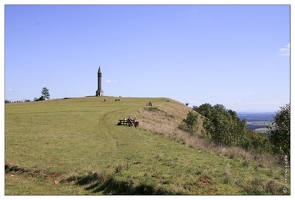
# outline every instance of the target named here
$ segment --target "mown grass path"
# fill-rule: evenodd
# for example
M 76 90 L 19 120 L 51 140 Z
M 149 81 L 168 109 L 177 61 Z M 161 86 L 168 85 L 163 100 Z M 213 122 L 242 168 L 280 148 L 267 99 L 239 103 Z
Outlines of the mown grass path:
M 67 183 L 54 185 L 52 180 L 45 180 L 38 178 L 28 178 L 19 175 L 11 176 L 6 174 L 6 194 L 124 194 L 135 193 L 142 194 L 146 193 L 179 194 L 244 194 L 250 192 L 245 191 L 246 185 L 251 185 L 254 179 L 259 177 L 259 184 L 265 184 L 273 180 L 280 186 L 283 181 L 283 170 L 278 168 L 269 168 L 261 166 L 257 163 L 236 159 L 225 158 L 213 153 L 203 151 L 166 139 L 160 135 L 141 128 L 141 124 L 144 120 L 138 110 L 144 108 L 147 102 L 152 100 L 154 106 L 169 111 L 169 107 L 186 110 L 187 108 L 174 100 L 167 103 L 165 98 L 150 99 L 146 98 L 121 98 L 121 102 L 112 97 L 90 97 L 88 98 L 64 99 L 37 102 L 10 104 L 5 104 L 5 162 L 10 165 L 16 165 L 28 170 L 39 170 L 43 173 L 50 174 L 59 174 L 54 178 L 60 180 L 69 177 L 83 177 L 93 173 L 104 174 L 104 182 L 86 183 L 81 187 Z M 135 117 L 140 121 L 139 128 L 117 125 L 118 119 Z M 170 114 L 163 112 L 170 119 L 174 118 Z M 157 117 L 156 111 L 153 115 Z

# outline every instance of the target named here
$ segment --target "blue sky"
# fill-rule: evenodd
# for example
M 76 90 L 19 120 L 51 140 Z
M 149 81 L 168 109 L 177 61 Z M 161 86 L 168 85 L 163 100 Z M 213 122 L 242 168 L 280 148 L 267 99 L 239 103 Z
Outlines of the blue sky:
M 97 88 L 97 70 L 100 65 L 102 72 L 102 86 L 105 96 L 142 97 L 168 97 L 193 106 L 198 106 L 204 103 L 223 104 L 226 108 L 238 111 L 275 111 L 290 101 L 290 6 L 286 5 L 101 5 L 43 5 L 35 6 L 5 5 L 5 13 L 4 98 L 13 101 L 40 97 L 42 88 L 48 87 L 51 99 L 69 97 L 81 97 L 94 95 Z

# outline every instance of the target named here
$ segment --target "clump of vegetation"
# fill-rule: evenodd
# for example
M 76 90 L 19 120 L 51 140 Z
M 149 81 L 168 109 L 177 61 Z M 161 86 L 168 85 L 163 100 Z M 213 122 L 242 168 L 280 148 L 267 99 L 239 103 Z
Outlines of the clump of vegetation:
M 270 125 L 267 126 L 270 136 L 269 138 L 273 145 L 274 152 L 284 155 L 290 155 L 290 104 L 287 104 L 283 107 L 281 107 L 281 110 L 277 111 L 277 112 L 274 118 L 274 122 Z
M 42 95 L 38 98 L 37 99 L 35 96 L 34 101 L 42 101 L 46 99 L 50 99 L 49 89 L 48 89 L 45 87 L 43 87 L 41 93 Z
M 255 178 L 251 183 L 252 184 L 243 187 L 244 192 L 249 195 L 276 195 L 281 194 L 283 189 L 280 186 L 276 185 L 274 181 L 272 180 L 266 183 L 265 183 L 260 179 Z
M 227 110 L 224 106 L 219 104 L 212 106 L 207 103 L 197 107 L 193 107 L 194 112 L 188 113 L 187 118 L 183 120 L 187 128 L 188 132 L 192 133 L 197 130 L 198 119 L 196 111 L 203 116 L 203 125 L 204 131 L 201 132 L 218 146 L 238 146 L 248 151 L 260 153 L 276 153 L 289 155 L 290 147 L 290 105 L 281 108 L 281 111 L 278 111 L 273 124 L 268 127 L 270 133 L 270 137 L 263 133 L 260 133 L 252 130 L 246 129 L 246 120 L 240 120 L 237 115 L 237 113 L 231 110 Z M 180 128 L 184 127 L 181 123 Z
M 227 110 L 224 106 L 220 104 L 216 104 L 215 106 L 211 106 L 211 105 L 207 103 L 197 107 L 193 106 L 193 109 L 205 117 L 203 124 L 204 129 L 205 128 L 206 133 L 213 142 L 218 145 L 222 145 L 231 146 L 238 143 L 241 139 L 246 130 L 246 120 L 240 120 L 235 112 L 231 110 Z
M 42 96 L 38 98 L 37 99 L 35 96 L 34 101 L 41 101 L 45 100 L 43 96 Z
M 196 111 L 191 111 L 187 114 L 187 118 L 183 120 L 183 121 L 185 125 L 185 127 L 191 134 L 192 136 L 198 129 L 198 125 L 197 127 L 198 121 L 198 113 L 194 112 Z M 181 125 L 180 127 L 182 128 L 183 126 Z
M 157 107 L 147 107 L 148 112 L 149 111 L 156 112 L 160 112 L 161 110 Z
M 271 153 L 272 151 L 273 146 L 270 141 L 267 135 L 253 130 L 248 129 L 243 136 L 243 137 L 239 144 L 241 147 L 248 151 L 254 151 L 260 153 L 266 152 Z

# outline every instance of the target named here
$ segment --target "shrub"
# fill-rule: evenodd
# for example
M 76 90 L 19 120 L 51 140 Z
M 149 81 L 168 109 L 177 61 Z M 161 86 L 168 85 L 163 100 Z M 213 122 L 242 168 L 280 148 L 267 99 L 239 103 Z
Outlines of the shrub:
M 274 146 L 274 150 L 276 153 L 285 154 L 289 155 L 290 153 L 290 104 L 286 104 L 286 106 L 285 107 L 281 107 L 281 110 L 277 111 L 277 112 L 274 118 L 274 123 L 273 121 L 272 125 L 268 126 L 267 127 L 270 133 L 270 140 L 273 144 Z
M 253 130 L 248 129 L 243 136 L 243 137 L 240 142 L 239 145 L 240 146 L 246 150 L 249 151 L 254 151 L 259 153 L 268 152 L 272 152 L 272 145 L 267 135 L 262 133 L 257 132 Z
M 38 98 L 37 99 L 35 96 L 34 101 L 40 101 L 45 100 L 43 96 L 42 96 Z
M 206 134 L 210 136 L 211 140 L 213 140 L 215 144 L 220 145 L 225 145 L 230 146 L 234 144 L 238 144 L 242 137 L 246 129 L 246 120 L 240 120 L 235 112 L 231 110 L 227 110 L 223 105 L 217 104 L 214 107 L 207 103 L 202 105 L 198 107 L 193 107 L 193 109 L 204 116 L 203 124 L 205 131 L 206 129 Z
M 191 111 L 187 114 L 187 118 L 182 121 L 185 123 L 185 124 L 189 132 L 193 135 L 195 131 L 199 130 L 198 129 L 198 125 L 197 127 L 198 121 L 198 115 L 195 111 Z

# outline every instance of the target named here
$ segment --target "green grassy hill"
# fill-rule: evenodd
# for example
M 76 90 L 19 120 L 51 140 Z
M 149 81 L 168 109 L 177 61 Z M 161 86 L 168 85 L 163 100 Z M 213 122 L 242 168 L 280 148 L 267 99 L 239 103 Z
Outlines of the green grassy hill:
M 26 194 L 68 195 L 81 194 L 211 194 L 282 194 L 282 188 L 284 184 L 284 168 L 273 164 L 264 164 L 252 158 L 250 154 L 243 154 L 244 156 L 234 156 L 223 154 L 224 149 L 218 151 L 209 147 L 203 140 L 196 136 L 191 136 L 178 128 L 190 109 L 184 105 L 171 99 L 167 102 L 167 98 L 120 98 L 120 101 L 115 101 L 116 97 L 89 97 L 83 98 L 60 99 L 35 102 L 5 104 L 5 195 Z M 125 118 L 134 117 L 139 121 L 139 128 L 117 125 L 119 119 Z M 145 107 L 147 101 L 152 101 L 154 107 Z M 199 133 L 201 130 L 201 117 L 200 124 Z

